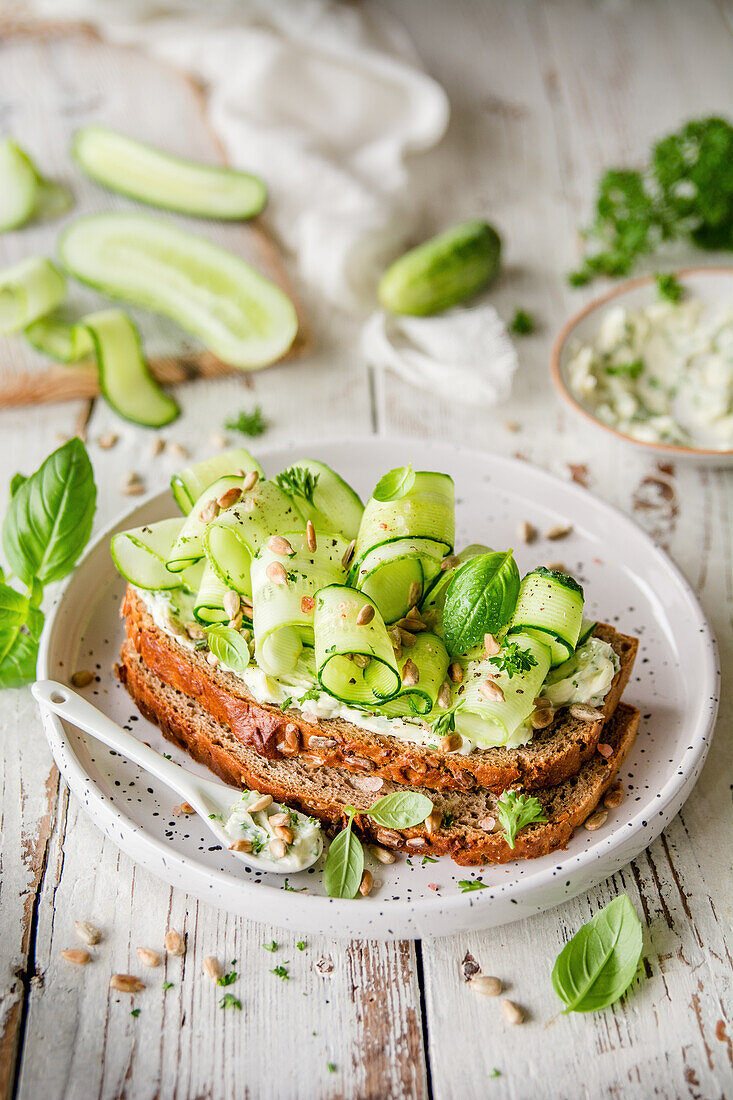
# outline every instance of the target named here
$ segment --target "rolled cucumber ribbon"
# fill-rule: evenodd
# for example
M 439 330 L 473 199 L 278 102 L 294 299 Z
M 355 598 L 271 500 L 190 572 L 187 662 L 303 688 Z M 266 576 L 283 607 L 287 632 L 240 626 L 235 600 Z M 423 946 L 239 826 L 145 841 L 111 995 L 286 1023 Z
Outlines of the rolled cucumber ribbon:
M 250 569 L 253 557 L 268 538 L 280 531 L 302 530 L 306 524 L 290 498 L 272 481 L 258 481 L 256 485 L 245 493 L 239 502 L 207 524 L 202 537 L 203 548 L 208 560 L 219 577 L 229 587 L 249 598 L 252 594 Z
M 584 603 L 583 589 L 574 578 L 560 572 L 539 567 L 522 578 L 517 604 L 507 632 L 512 636 L 518 632 L 535 636 L 550 648 L 552 667 L 556 667 L 573 655 L 580 636 Z
M 40 257 L 29 257 L 0 272 L 0 334 L 11 334 L 19 331 L 59 305 L 66 293 L 66 282 L 59 270 L 47 259 Z
M 330 585 L 317 593 L 314 624 L 316 669 L 319 682 L 324 691 L 343 702 L 367 707 L 380 704 L 396 695 L 401 688 L 401 676 L 384 621 L 375 603 L 361 592 L 343 585 Z
M 372 495 L 365 508 L 357 539 L 355 560 L 350 579 L 352 584 L 365 592 L 375 601 L 386 622 L 393 622 L 405 615 L 411 606 L 420 600 L 440 573 L 441 560 L 452 551 L 455 535 L 455 502 L 453 480 L 446 474 L 409 471 L 409 475 L 395 499 L 381 500 Z
M 174 518 L 117 533 L 111 538 L 111 554 L 118 571 L 135 587 L 147 590 L 169 590 L 181 587 L 195 593 L 201 578 L 203 566 L 197 565 L 176 573 L 169 571 L 166 562 L 183 525 L 183 520 Z
M 455 730 L 482 748 L 506 745 L 534 710 L 534 700 L 539 694 L 550 667 L 550 651 L 547 645 L 528 634 L 518 633 L 509 640 L 529 652 L 535 663 L 527 672 L 510 675 L 503 671 L 497 671 L 491 659 L 482 654 L 468 663 L 463 682 L 453 693 Z M 492 685 L 499 690 L 492 694 Z
M 380 708 L 380 712 L 390 717 L 424 715 L 435 709 L 441 688 L 445 681 L 450 659 L 444 644 L 440 638 L 429 632 L 422 632 L 417 635 L 413 646 L 404 650 L 398 663 L 401 669 L 402 687 L 399 694 Z
M 318 533 L 316 549 L 310 549 L 305 532 L 298 531 L 282 536 L 273 536 L 257 551 L 252 560 L 251 572 L 256 661 L 267 675 L 283 678 L 294 672 L 304 647 L 313 647 L 316 598 L 320 589 L 342 582 L 346 574 L 342 561 L 347 544 L 340 536 Z

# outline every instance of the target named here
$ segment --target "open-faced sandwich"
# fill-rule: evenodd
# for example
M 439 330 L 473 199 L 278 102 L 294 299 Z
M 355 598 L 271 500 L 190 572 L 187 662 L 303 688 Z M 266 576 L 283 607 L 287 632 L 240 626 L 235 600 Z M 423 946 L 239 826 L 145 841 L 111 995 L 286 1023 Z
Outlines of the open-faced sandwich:
M 388 862 L 394 849 L 451 857 L 464 866 L 540 856 L 566 844 L 575 829 L 591 815 L 614 780 L 638 730 L 639 711 L 621 702 L 638 644 L 612 627 L 583 619 L 584 591 L 572 576 L 540 566 L 521 578 L 512 551 L 473 545 L 455 552 L 454 484 L 447 474 L 400 468 L 384 474 L 365 506 L 335 471 L 315 460 L 302 460 L 270 479 L 246 450 L 234 449 L 174 476 L 171 490 L 184 515 L 119 534 L 112 539 L 112 557 L 129 584 L 122 607 L 127 629 L 118 674 L 141 709 L 171 739 L 230 783 L 248 790 L 231 832 L 233 843 L 267 848 L 275 833 L 246 806 L 270 799 L 318 819 L 331 835 L 345 825 L 378 847 L 377 856 Z M 276 834 L 287 845 L 299 841 L 287 825 Z

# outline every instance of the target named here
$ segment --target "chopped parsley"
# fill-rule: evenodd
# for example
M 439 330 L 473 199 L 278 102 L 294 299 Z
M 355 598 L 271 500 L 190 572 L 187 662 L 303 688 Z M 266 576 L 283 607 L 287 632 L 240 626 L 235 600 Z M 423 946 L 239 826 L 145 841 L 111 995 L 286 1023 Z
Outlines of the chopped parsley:
M 453 823 L 454 817 L 453 813 L 447 812 L 443 814 L 442 827 L 446 828 L 450 827 Z
M 226 429 L 239 432 L 244 435 L 251 437 L 257 437 L 263 434 L 266 430 L 268 425 L 266 420 L 263 415 L 261 407 L 257 406 L 252 412 L 240 411 L 236 417 L 226 421 L 224 425 Z
M 336 1067 L 334 1063 L 328 1061 L 327 1065 L 327 1069 L 329 1073 L 335 1073 L 336 1071 Z
M 282 980 L 289 980 L 290 976 L 287 969 L 287 964 L 281 964 L 270 970 L 270 973 L 278 977 Z
M 644 364 L 642 359 L 638 358 L 627 363 L 608 365 L 605 368 L 607 374 L 613 376 L 625 377 L 634 380 L 640 376 L 644 369 Z
M 489 1074 L 489 1078 L 496 1078 L 501 1077 L 501 1072 L 498 1068 L 494 1068 L 492 1072 Z
M 231 993 L 227 993 L 219 1000 L 219 1007 L 223 1009 L 232 1008 L 241 1011 L 242 1007 L 241 1001 Z
M 290 885 L 287 877 L 286 877 L 281 888 L 286 891 L 291 892 L 297 892 L 295 888 Z
M 647 167 L 641 171 L 610 169 L 601 178 L 597 193 L 594 222 L 584 235 L 596 245 L 586 255 L 581 267 L 568 277 L 572 285 L 582 285 L 599 275 L 626 276 L 642 255 L 652 252 L 664 241 L 686 239 L 703 249 L 733 249 L 733 175 L 729 169 L 733 159 L 733 127 L 725 118 L 707 117 L 688 122 L 678 131 L 668 134 L 653 146 Z
M 319 480 L 320 474 L 314 474 L 304 467 L 292 466 L 278 474 L 274 479 L 277 485 L 288 495 L 292 497 L 299 496 L 312 504 L 314 492 Z
M 538 799 L 534 796 L 521 794 L 513 791 L 505 791 L 497 803 L 497 816 L 507 842 L 510 848 L 514 849 L 517 832 L 529 824 L 545 822 L 547 818 Z
M 523 309 L 518 309 L 515 314 L 509 326 L 511 334 L 523 336 L 532 334 L 536 328 L 536 323 L 534 317 L 528 312 Z
M 674 304 L 680 301 L 684 295 L 684 288 L 678 280 L 673 274 L 665 273 L 658 273 L 655 277 L 658 295 L 661 298 Z
M 306 949 L 307 945 L 305 941 L 298 941 L 296 945 L 298 950 L 300 951 L 304 951 Z
M 226 987 L 234 983 L 238 978 L 238 973 L 233 970 L 219 977 L 216 983 L 222 987 Z
M 135 1008 L 130 1011 L 130 1015 L 136 1018 L 140 1015 L 141 1008 Z
M 172 759 L 171 755 L 166 753 L 163 753 L 162 755 L 165 759 L 170 760 Z
M 306 691 L 300 698 L 300 704 L 307 700 L 317 700 L 321 693 L 320 688 L 316 686 Z
M 475 879 L 466 879 L 458 881 L 458 885 L 462 893 L 475 891 L 489 888 L 487 884 L 484 883 L 480 877 Z
M 423 856 L 421 861 L 421 865 L 424 866 L 429 863 L 436 863 L 437 861 L 435 858 L 428 855 Z
M 455 731 L 455 710 L 451 708 L 440 714 L 431 724 L 432 731 L 438 736 L 441 737 Z
M 270 943 L 264 944 L 262 945 L 264 949 L 270 952 L 276 952 L 278 945 L 273 939 Z
M 492 664 L 499 670 L 505 672 L 509 679 L 513 678 L 515 673 L 519 675 L 529 671 L 533 667 L 537 665 L 537 661 L 529 649 L 521 649 L 517 642 L 504 643 L 498 654 L 492 658 Z
M 174 987 L 174 983 L 168 981 L 164 981 L 163 984 L 163 990 L 166 991 Z

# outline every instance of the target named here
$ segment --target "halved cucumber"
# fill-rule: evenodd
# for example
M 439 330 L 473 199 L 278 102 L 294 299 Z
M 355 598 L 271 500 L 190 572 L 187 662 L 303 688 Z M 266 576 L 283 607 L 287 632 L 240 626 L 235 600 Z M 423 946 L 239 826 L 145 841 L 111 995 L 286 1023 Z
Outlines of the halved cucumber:
M 0 144 L 0 232 L 17 227 L 31 219 L 35 209 L 38 187 L 36 171 L 30 159 L 12 139 L 6 138 Z
M 262 210 L 267 198 L 266 187 L 260 179 L 252 175 L 224 167 L 208 166 L 171 155 L 104 126 L 90 125 L 79 130 L 73 139 L 72 152 L 82 169 L 97 182 L 113 190 L 148 204 L 200 217 L 234 220 L 251 218 Z
M 356 537 L 364 509 L 362 502 L 354 490 L 332 468 L 314 459 L 300 459 L 274 479 L 284 490 L 293 496 L 295 504 L 306 520 L 311 519 L 316 529 L 340 534 L 349 541 Z M 307 481 L 313 489 L 310 498 L 298 492 L 296 487 L 307 483 L 298 480 L 297 473 L 301 471 L 310 476 Z
M 536 637 L 550 648 L 552 668 L 567 660 L 573 653 L 578 642 L 581 626 L 584 597 L 582 588 L 571 576 L 539 566 L 521 580 L 517 604 L 507 632 L 512 635 L 518 632 Z
M 175 518 L 132 529 L 114 535 L 111 540 L 111 555 L 118 571 L 132 584 L 139 588 L 150 590 L 167 590 L 181 588 L 194 592 L 198 589 L 202 572 L 201 568 L 172 573 L 167 569 L 166 561 L 184 523 L 181 519 Z
M 32 218 L 44 219 L 58 216 L 71 206 L 71 197 L 65 187 L 42 178 L 31 159 L 14 140 L 7 138 L 0 142 L 0 232 L 21 226 Z
M 162 219 L 131 213 L 95 214 L 75 221 L 62 236 L 58 247 L 64 264 L 78 279 L 107 294 L 169 317 L 198 338 L 226 363 L 248 369 L 260 368 L 281 357 L 292 344 L 298 329 L 297 313 L 285 293 L 239 257 Z
M 153 376 L 143 356 L 137 329 L 127 314 L 117 308 L 87 315 L 81 323 L 90 335 L 96 355 L 101 392 L 110 405 L 120 416 L 137 424 L 150 427 L 159 427 L 174 421 L 181 412 L 177 402 L 163 391 Z
M 178 537 L 170 552 L 166 565 L 173 573 L 181 571 L 204 557 L 203 536 L 207 526 L 213 516 L 208 519 L 202 518 L 202 513 L 211 506 L 226 492 L 231 489 L 241 489 L 243 479 L 239 476 L 225 476 L 218 479 L 207 488 L 196 501 L 192 509 L 184 521 Z
M 264 470 L 245 448 L 235 448 L 223 452 L 218 455 L 187 468 L 171 477 L 171 490 L 175 499 L 184 514 L 188 514 L 202 493 L 219 478 L 229 475 L 243 476 L 256 470 L 260 476 L 264 476 Z
M 64 277 L 50 261 L 41 257 L 29 257 L 0 272 L 0 333 L 9 334 L 17 332 L 52 310 L 62 301 L 66 292 L 66 283 Z

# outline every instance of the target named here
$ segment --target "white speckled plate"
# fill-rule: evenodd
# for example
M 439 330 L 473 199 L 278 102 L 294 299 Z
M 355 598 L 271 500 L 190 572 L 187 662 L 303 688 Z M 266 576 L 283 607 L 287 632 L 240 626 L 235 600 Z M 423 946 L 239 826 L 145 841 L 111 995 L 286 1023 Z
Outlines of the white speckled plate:
M 365 938 L 420 937 L 491 927 L 542 911 L 593 886 L 629 861 L 654 839 L 685 802 L 702 768 L 715 722 L 719 676 L 715 640 L 694 595 L 674 565 L 631 521 L 574 484 L 565 483 L 523 462 L 425 441 L 369 439 L 308 446 L 307 453 L 332 465 L 365 496 L 385 469 L 407 463 L 451 473 L 457 485 L 457 545 L 480 540 L 494 546 L 516 545 L 517 522 L 529 518 L 541 531 L 560 521 L 573 523 L 574 533 L 561 543 L 539 542 L 516 551 L 521 571 L 550 559 L 562 558 L 585 586 L 588 613 L 640 638 L 640 653 L 626 696 L 643 714 L 639 738 L 621 773 L 628 795 L 598 832 L 577 831 L 567 849 L 536 860 L 480 869 L 457 868 L 448 858 L 422 866 L 420 856 L 372 869 L 379 884 L 370 897 L 349 902 L 325 897 L 319 867 L 292 877 L 286 887 L 281 877 L 247 871 L 213 843 L 195 819 L 171 817 L 175 795 L 149 781 L 137 768 L 49 714 L 43 720 L 54 756 L 70 787 L 105 834 L 134 859 L 170 883 L 232 912 L 299 931 Z M 145 740 L 192 769 L 197 768 L 139 715 L 112 672 L 123 634 L 118 609 L 125 584 L 115 572 L 107 550 L 111 532 L 176 514 L 168 492 L 147 499 L 97 539 L 72 577 L 48 619 L 41 646 L 38 676 L 64 680 L 77 668 L 94 668 L 98 676 L 86 693 L 104 711 Z M 303 455 L 298 446 L 258 455 L 270 474 Z M 462 893 L 457 880 L 481 877 L 485 889 Z

